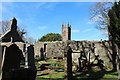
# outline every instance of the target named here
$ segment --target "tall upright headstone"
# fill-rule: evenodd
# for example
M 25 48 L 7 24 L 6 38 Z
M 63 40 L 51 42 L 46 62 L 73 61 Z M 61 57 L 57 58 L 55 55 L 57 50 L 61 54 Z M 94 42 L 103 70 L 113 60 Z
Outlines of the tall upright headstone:
M 28 59 L 28 67 L 31 68 L 37 68 L 35 66 L 34 53 L 34 49 L 33 45 L 29 45 L 31 46 L 28 46 L 28 51 L 27 49 L 28 57 L 27 55 Z
M 73 52 L 71 48 L 71 46 L 67 46 L 67 52 L 64 53 L 64 67 L 65 71 L 64 69 L 66 79 L 68 80 L 72 80 L 73 76 L 72 71 L 72 52 Z
M 71 40 L 71 25 L 67 24 L 67 26 L 63 24 L 62 25 L 62 35 L 63 41 Z

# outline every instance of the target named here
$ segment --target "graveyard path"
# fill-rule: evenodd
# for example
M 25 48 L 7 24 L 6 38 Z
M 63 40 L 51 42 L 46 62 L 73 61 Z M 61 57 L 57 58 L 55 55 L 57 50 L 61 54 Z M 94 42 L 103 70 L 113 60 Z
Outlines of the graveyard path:
M 61 61 L 59 61 L 55 59 L 49 59 L 42 61 L 38 61 L 37 64 L 37 73 L 36 80 L 45 79 L 54 78 L 58 79 L 59 78 L 64 78 L 64 74 L 65 76 L 64 71 L 63 62 Z

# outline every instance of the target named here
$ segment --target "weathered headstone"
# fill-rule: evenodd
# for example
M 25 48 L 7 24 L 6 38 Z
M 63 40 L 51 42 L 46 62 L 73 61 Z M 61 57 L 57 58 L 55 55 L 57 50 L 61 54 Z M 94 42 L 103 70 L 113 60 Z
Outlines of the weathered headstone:
M 4 60 L 3 69 L 2 67 L 3 73 L 2 78 L 3 80 L 7 80 L 10 76 L 9 73 L 13 70 L 20 68 L 20 61 L 22 57 L 22 52 L 16 44 L 12 44 L 11 46 L 7 47 L 5 52 L 4 55 L 5 53 L 4 58 L 3 62 Z
M 67 50 L 68 51 L 64 53 L 65 57 L 64 58 L 64 69 L 65 75 L 67 79 L 68 80 L 72 80 L 72 50 L 70 46 L 68 46 Z
M 44 60 L 44 51 L 42 47 L 40 49 L 40 56 L 41 60 Z
M 33 45 L 29 45 L 31 46 L 28 46 L 28 52 L 27 50 L 28 56 L 28 64 L 29 68 L 35 68 L 35 64 L 34 55 L 34 49 Z
M 28 50 L 27 50 L 28 56 L 27 57 L 28 57 L 28 70 L 27 71 L 30 71 L 29 73 L 31 73 L 28 77 L 29 77 L 29 80 L 34 80 L 36 76 L 36 72 L 38 71 L 36 70 L 36 66 L 35 66 L 35 60 L 34 60 L 34 48 L 33 45 L 28 46 Z M 31 74 L 33 74 L 31 75 Z M 31 77 L 30 77 L 31 76 Z
M 24 46 L 25 54 L 25 68 L 28 68 L 28 51 L 27 53 L 28 49 L 28 45 L 25 44 Z

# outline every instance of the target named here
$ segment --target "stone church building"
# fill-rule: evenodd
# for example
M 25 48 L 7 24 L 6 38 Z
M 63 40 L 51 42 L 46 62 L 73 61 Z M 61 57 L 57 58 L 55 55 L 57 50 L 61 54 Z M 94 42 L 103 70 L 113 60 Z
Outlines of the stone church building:
M 34 80 L 35 76 L 36 74 L 34 70 L 35 70 L 34 55 L 34 47 L 32 45 L 24 43 L 23 39 L 22 38 L 19 34 L 17 30 L 17 22 L 16 18 L 13 18 L 10 22 L 10 29 L 5 32 L 0 38 L 0 65 L 0 80 L 18 80 L 18 78 L 22 80 L 28 79 L 30 75 L 28 75 L 28 71 L 32 71 L 29 73 L 33 75 L 33 77 L 30 77 L 32 78 L 28 80 Z M 21 63 L 21 61 L 25 62 L 25 64 L 22 64 Z M 22 65 L 25 67 L 21 67 L 21 65 Z
M 62 35 L 63 41 L 71 40 L 71 25 L 68 24 L 67 26 L 63 24 L 62 25 Z

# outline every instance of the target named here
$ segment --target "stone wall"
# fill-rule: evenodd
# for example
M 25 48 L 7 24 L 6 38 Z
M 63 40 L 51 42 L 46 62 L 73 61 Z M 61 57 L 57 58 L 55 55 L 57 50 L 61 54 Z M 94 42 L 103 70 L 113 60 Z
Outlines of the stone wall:
M 3 46 L 7 46 L 8 47 L 13 44 L 16 44 L 23 53 L 24 48 L 24 44 L 26 43 L 20 42 L 13 42 L 15 43 L 7 42 L 2 42 L 0 45 Z M 31 44 L 26 44 L 27 46 Z M 24 52 L 23 55 L 25 56 Z
M 20 42 L 13 42 L 15 43 L 7 42 L 4 42 L 0 43 L 0 55 L 3 55 L 1 56 L 0 57 L 0 80 L 1 80 L 2 77 L 2 80 L 10 80 L 14 78 L 12 77 L 17 78 L 18 78 L 19 72 L 21 70 L 23 70 L 19 73 L 22 74 L 24 74 L 25 72 L 26 77 L 22 76 L 22 78 L 30 77 L 29 76 L 29 73 L 27 72 L 28 71 L 30 70 L 30 71 L 33 70 L 30 74 L 30 75 L 32 74 L 35 78 L 36 69 L 34 61 L 34 49 L 33 45 L 28 44 Z M 20 63 L 22 62 L 20 61 L 24 61 L 25 63 L 25 65 Z M 12 75 L 15 73 L 17 75 Z M 24 71 L 26 68 L 27 71 Z M 24 65 L 25 68 L 23 68 Z M 13 74 L 11 75 L 8 74 Z M 26 44 L 26 48 L 25 46 Z M 26 75 L 27 73 L 28 75 Z M 29 80 L 31 80 L 30 78 Z M 22 65 L 22 68 L 21 66 Z
M 89 53 L 90 55 L 90 62 L 98 63 L 96 62 L 98 61 L 94 61 L 95 59 L 95 56 L 99 55 L 99 59 L 100 59 L 104 62 L 104 66 L 109 67 L 111 68 L 112 66 L 111 59 L 112 61 L 112 51 L 109 44 L 109 41 L 58 41 L 56 42 L 40 42 L 35 44 L 34 46 L 35 52 L 35 56 L 40 56 L 40 49 L 41 47 L 44 48 L 44 44 L 47 44 L 45 52 L 46 52 L 46 56 L 47 58 L 60 57 L 64 57 L 64 52 L 66 52 L 66 48 L 68 44 L 70 45 L 73 51 L 72 56 L 73 62 L 74 62 L 78 65 L 79 65 L 78 63 L 78 59 L 80 56 L 81 55 L 81 51 L 84 52 L 88 60 L 89 60 Z

